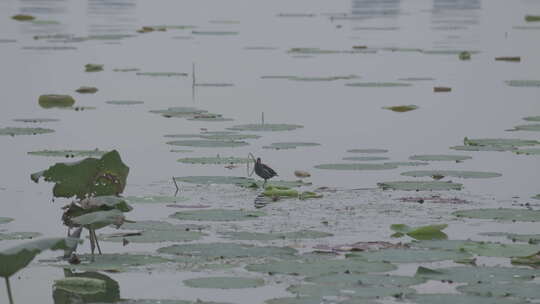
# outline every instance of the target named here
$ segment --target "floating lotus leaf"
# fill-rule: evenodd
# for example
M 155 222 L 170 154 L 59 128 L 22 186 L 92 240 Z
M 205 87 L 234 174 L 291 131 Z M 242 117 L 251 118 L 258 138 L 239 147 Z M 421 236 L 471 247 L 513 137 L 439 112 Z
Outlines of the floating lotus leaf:
M 432 225 L 424 226 L 413 228 L 403 224 L 394 224 L 389 228 L 394 231 L 406 234 L 411 237 L 418 240 L 426 240 L 443 239 L 447 239 L 447 235 L 440 230 L 447 228 L 447 224 Z
M 313 199 L 318 198 L 322 198 L 323 196 L 323 194 L 318 193 L 309 191 L 305 191 L 301 193 L 300 193 L 298 197 L 300 200 Z
M 390 275 L 364 274 L 342 273 L 333 274 L 309 277 L 305 279 L 305 281 L 323 285 L 327 285 L 339 287 L 345 289 L 350 286 L 352 287 L 362 285 L 368 285 L 366 286 L 375 285 L 384 286 L 403 287 L 421 284 L 426 281 L 417 277 Z
M 170 145 L 181 146 L 195 147 L 210 148 L 236 147 L 240 147 L 249 145 L 249 143 L 242 141 L 230 141 L 210 140 L 179 140 L 175 141 L 170 141 L 166 143 Z
M 200 87 L 231 87 L 235 85 L 231 83 L 195 83 L 195 85 L 193 86 Z
M 356 161 L 378 161 L 387 160 L 390 158 L 384 157 L 367 156 L 365 157 L 347 157 L 343 158 L 343 160 Z
M 151 203 L 149 204 L 158 203 L 173 203 L 184 202 L 188 200 L 190 200 L 189 199 L 185 197 L 173 196 L 129 196 L 124 199 L 130 203 Z
M 501 152 L 512 151 L 517 149 L 516 147 L 510 146 L 453 146 L 449 148 L 451 149 L 461 151 L 486 151 Z
M 488 232 L 486 233 L 481 233 L 481 235 L 501 237 L 505 237 L 513 241 L 514 242 L 525 242 L 531 244 L 540 244 L 540 234 L 518 234 L 503 232 Z
M 526 256 L 519 257 L 511 259 L 511 263 L 517 265 L 525 265 L 537 268 L 540 266 L 540 251 L 533 254 Z
M 353 79 L 360 78 L 359 76 L 355 75 L 346 75 L 344 76 L 338 76 L 318 77 L 314 77 L 292 76 L 263 76 L 260 78 L 265 79 L 285 79 L 295 81 L 327 81 L 344 80 L 348 80 Z
M 11 127 L 8 127 L 4 128 L 0 128 L 0 136 L 4 135 L 5 136 L 12 136 L 27 135 L 31 135 L 46 134 L 55 132 L 54 130 L 45 128 L 25 128 Z
M 452 213 L 454 215 L 458 217 L 474 218 L 479 219 L 490 219 L 506 221 L 519 221 L 540 222 L 540 211 L 536 210 L 523 209 L 505 208 L 486 208 L 484 209 L 476 209 L 456 211 Z
M 333 236 L 333 234 L 329 233 L 311 230 L 300 230 L 300 231 L 280 233 L 263 233 L 242 231 L 240 232 L 225 232 L 221 234 L 229 239 L 238 240 L 263 241 L 284 240 L 311 239 L 322 238 L 326 237 Z
M 505 81 L 506 84 L 510 86 L 517 87 L 540 87 L 540 80 L 508 80 L 510 81 Z
M 271 145 L 267 146 L 263 146 L 264 149 L 273 149 L 277 150 L 284 149 L 295 149 L 298 147 L 306 147 L 319 146 L 321 145 L 317 143 L 303 142 L 280 142 L 276 143 L 272 143 Z
M 402 113 L 402 112 L 406 112 L 418 109 L 419 107 L 415 105 L 402 105 L 398 106 L 395 106 L 383 107 L 383 109 L 391 110 L 392 111 Z
M 425 263 L 437 261 L 463 259 L 472 257 L 469 253 L 465 252 L 445 250 L 438 249 L 430 250 L 406 249 L 407 248 L 395 249 L 390 248 L 377 251 L 365 252 L 356 252 L 346 255 L 349 257 L 359 258 L 371 261 L 382 261 L 394 263 Z
M 470 284 L 457 287 L 458 291 L 469 294 L 478 296 L 498 298 L 509 297 L 515 297 L 527 299 L 538 299 L 540 296 L 540 285 L 532 283 L 517 283 L 513 282 L 509 283 L 500 283 L 502 282 L 492 283 L 487 282 L 479 284 Z
M 480 256 L 497 257 L 512 257 L 529 255 L 540 251 L 540 245 L 518 244 L 507 244 L 487 242 L 482 242 L 463 240 L 450 240 L 446 241 L 424 241 L 412 244 L 417 247 L 441 249 L 446 250 L 450 250 L 462 252 L 469 252 Z
M 186 286 L 196 288 L 202 288 L 225 289 L 233 289 L 254 288 L 259 287 L 264 285 L 264 280 L 256 278 L 230 277 L 206 277 L 204 278 L 199 278 L 184 280 L 183 282 Z
M 411 160 L 424 161 L 454 161 L 458 162 L 470 159 L 472 159 L 472 157 L 463 155 L 414 155 L 408 158 Z
M 160 221 L 139 221 L 126 223 L 119 229 L 128 230 L 143 230 L 166 231 L 177 231 L 181 230 L 185 231 L 192 230 L 201 230 L 205 228 L 205 226 L 199 225 L 187 224 L 179 225 L 175 225 L 168 222 Z
M 453 294 L 419 294 L 406 297 L 415 303 L 420 304 L 431 304 L 435 303 L 440 304 L 453 304 L 457 303 L 462 304 L 523 304 L 523 300 L 508 298 L 495 298 L 476 296 L 470 295 L 466 295 L 451 293 Z
M 114 71 L 112 72 L 136 72 L 140 70 L 141 69 L 135 68 L 116 68 L 112 70 Z
M 80 272 L 74 273 L 69 270 L 64 270 L 65 279 L 88 279 L 101 281 L 105 283 L 105 290 L 95 293 L 85 293 L 88 290 L 75 288 L 80 285 L 85 285 L 83 281 L 76 282 L 72 281 L 68 283 L 69 287 L 66 286 L 66 289 L 60 288 L 53 288 L 53 299 L 56 304 L 65 303 L 70 303 L 71 299 L 76 298 L 87 303 L 116 303 L 120 298 L 119 283 L 106 275 L 95 272 Z
M 287 53 L 291 54 L 310 55 L 333 54 L 358 54 L 375 53 L 378 51 L 371 49 L 365 49 L 343 50 L 331 50 L 316 48 L 304 48 L 300 47 L 302 48 L 291 48 Z
M 130 105 L 143 104 L 144 102 L 144 101 L 126 100 L 113 100 L 111 101 L 106 101 L 107 104 L 120 105 Z
M 445 177 L 468 178 L 490 178 L 499 177 L 503 175 L 498 173 L 492 172 L 469 171 L 447 170 L 426 170 L 424 171 L 411 171 L 400 173 L 404 176 L 420 177 L 441 176 Z
M 469 53 L 470 54 L 478 54 L 479 52 L 480 51 L 464 50 L 450 50 L 438 49 L 436 50 L 422 50 L 422 53 L 432 55 L 458 55 L 465 51 Z
M 420 266 L 417 270 L 415 276 L 425 279 L 432 280 L 460 282 L 461 283 L 498 282 L 522 282 L 534 279 L 538 274 L 538 271 L 533 269 L 510 267 L 468 267 L 462 266 L 436 269 L 432 269 Z
M 292 285 L 286 290 L 297 295 L 312 297 L 321 297 L 319 298 L 327 297 L 350 296 L 357 301 L 361 302 L 361 299 L 380 298 L 391 296 L 400 297 L 406 294 L 412 294 L 416 292 L 414 289 L 404 287 L 377 285 L 368 285 L 358 284 L 345 287 L 340 286 L 313 284 L 305 284 L 301 285 Z
M 288 124 L 270 124 L 264 123 L 266 124 L 253 124 L 237 125 L 226 129 L 238 131 L 255 131 L 253 132 L 260 131 L 289 131 L 294 130 L 299 128 L 303 128 L 304 127 L 300 125 Z
M 93 294 L 105 292 L 106 288 L 106 282 L 102 280 L 98 279 L 81 277 L 70 277 L 54 281 L 54 289 L 61 289 L 68 292 L 82 295 L 87 294 Z
M 527 121 L 540 122 L 540 116 L 530 116 L 528 117 L 522 118 Z
M 528 146 L 532 146 L 540 144 L 540 142 L 535 140 L 511 139 L 494 138 L 482 139 L 468 139 L 466 136 L 463 143 L 467 146 L 494 146 L 515 147 Z
M 276 298 L 265 301 L 266 304 L 321 304 L 321 300 L 322 301 L 320 297 L 301 297 L 297 296 L 299 297 L 292 297 Z M 373 304 L 363 301 L 361 302 L 364 304 Z
M 230 221 L 251 220 L 266 215 L 264 212 L 258 211 L 235 210 L 225 209 L 210 209 L 206 210 L 195 210 L 178 212 L 169 216 L 169 217 L 181 220 L 204 221 Z
M 225 36 L 236 35 L 240 34 L 238 32 L 228 31 L 192 31 L 192 34 L 195 35 L 201 35 L 220 36 Z
M 41 236 L 42 234 L 38 232 L 19 232 L 1 233 L 0 231 L 0 241 L 5 240 L 15 240 L 32 239 Z
M 287 247 L 263 246 L 256 246 L 243 244 L 225 243 L 206 243 L 202 244 L 188 244 L 174 245 L 158 249 L 159 254 L 160 253 L 190 257 L 196 257 L 208 259 L 238 258 L 259 257 L 289 258 L 295 256 L 297 252 L 295 249 Z
M 250 178 L 234 176 L 188 176 L 184 177 L 175 177 L 176 182 L 181 182 L 199 184 L 230 184 L 248 188 L 258 188 L 262 186 L 263 182 Z M 276 186 L 281 187 L 290 187 L 288 188 L 310 185 L 310 183 L 306 183 L 300 180 L 294 181 L 274 181 L 268 182 L 268 185 Z
M 89 158 L 73 163 L 57 163 L 46 170 L 32 174 L 31 178 L 34 182 L 38 182 L 41 177 L 46 181 L 55 183 L 53 190 L 54 197 L 68 197 L 76 196 L 81 199 L 89 195 L 101 196 L 108 195 L 117 195 L 123 192 L 125 187 L 129 168 L 122 161 L 118 152 L 114 150 L 105 154 L 99 159 L 93 158 Z
M 73 50 L 77 50 L 77 48 L 72 46 L 26 46 L 21 48 L 24 50 L 29 50 L 48 51 L 54 51 Z
M 135 300 L 132 299 L 128 300 L 122 300 L 114 303 L 117 304 L 230 304 L 232 303 L 216 302 L 206 301 L 202 301 L 198 299 L 196 301 L 180 300 L 148 299 L 139 299 Z
M 522 61 L 521 60 L 521 57 L 517 56 L 503 56 L 501 57 L 496 57 L 495 60 L 498 61 L 518 62 Z
M 385 182 L 377 183 L 378 187 L 384 190 L 391 190 L 414 191 L 431 191 L 454 190 L 462 190 L 462 184 L 449 182 L 437 181 L 426 181 L 422 182 L 408 181 L 396 181 L 394 182 Z
M 413 162 L 389 162 L 383 163 L 389 165 L 394 165 L 399 167 L 404 166 L 422 166 L 429 165 L 429 163 L 425 162 L 417 162 L 411 161 Z
M 105 211 L 97 211 L 85 214 L 71 219 L 74 224 L 83 226 L 83 227 L 96 230 L 110 225 L 114 225 L 118 227 L 122 225 L 125 219 L 122 212 L 116 209 Z
M 171 242 L 184 242 L 198 240 L 202 238 L 205 234 L 195 231 L 187 231 L 183 228 L 176 230 L 148 230 L 142 231 L 140 235 L 127 236 L 115 234 L 107 235 L 100 235 L 100 239 L 103 239 L 104 241 L 117 242 L 123 242 L 126 240 L 133 243 L 148 243 Z
M 85 67 L 85 71 L 88 72 L 96 72 L 103 71 L 103 65 L 101 64 L 86 64 Z
M 464 51 L 458 54 L 458 58 L 461 60 L 470 60 L 471 58 L 471 53 L 467 51 Z
M 540 15 L 526 15 L 525 17 L 525 21 L 530 22 L 536 22 L 540 21 Z
M 14 220 L 13 218 L 4 217 L 0 217 L 0 224 L 3 224 L 8 223 Z
M 79 255 L 81 262 L 80 264 L 60 265 L 60 267 L 80 270 L 93 271 L 127 271 L 129 268 L 170 262 L 171 261 L 157 256 L 138 254 L 103 254 L 94 256 L 94 262 L 91 255 Z
M 35 17 L 30 15 L 20 14 L 18 14 L 11 17 L 11 18 L 18 21 L 31 21 L 35 19 Z
M 352 153 L 358 153 L 373 154 L 386 153 L 389 151 L 385 149 L 349 149 L 351 150 L 347 150 L 347 152 Z
M 195 151 L 192 150 L 176 149 L 175 149 L 171 149 L 170 152 L 179 153 L 190 153 Z
M 411 83 L 385 82 L 359 82 L 357 83 L 347 83 L 346 86 L 355 87 L 365 87 L 378 88 L 399 87 L 408 87 L 413 85 Z
M 524 155 L 540 155 L 540 148 L 530 148 L 528 149 L 524 149 L 514 150 L 513 152 L 519 155 L 523 154 Z
M 32 123 L 39 123 L 52 122 L 56 122 L 60 121 L 59 119 L 43 118 L 24 118 L 22 119 L 14 119 L 12 120 L 17 122 Z
M 404 81 L 433 81 L 437 79 L 430 77 L 408 77 L 406 78 L 400 78 L 397 80 Z
M 215 131 L 213 132 L 205 132 L 199 135 L 199 137 L 206 139 L 219 140 L 233 140 L 253 139 L 257 139 L 261 137 L 262 136 L 251 134 L 239 134 L 235 132 L 225 131 Z
M 200 121 L 215 122 L 232 121 L 235 119 L 227 118 L 224 117 L 220 114 L 208 113 L 205 113 L 201 114 L 197 114 L 192 117 L 188 118 L 188 120 L 195 121 Z
M 241 164 L 246 163 L 250 161 L 248 158 L 232 157 L 222 157 L 218 156 L 216 157 L 197 157 L 181 158 L 177 160 L 177 161 L 181 163 L 194 164 Z
M 169 118 L 174 117 L 182 117 L 180 118 L 190 117 L 197 114 L 206 113 L 207 111 L 191 107 L 171 107 L 165 110 L 152 110 L 150 111 L 151 113 L 160 114 L 165 117 Z
M 27 154 L 36 156 L 57 157 L 73 158 L 76 157 L 101 157 L 108 152 L 97 149 L 94 150 L 48 150 L 32 151 L 27 153 Z
M 540 194 L 538 194 L 532 197 L 534 199 L 540 200 Z
M 383 163 L 379 164 L 365 163 L 344 163 L 340 164 L 323 164 L 314 166 L 314 168 L 320 169 L 335 170 L 384 170 L 395 169 L 399 167 L 395 164 Z
M 298 197 L 299 195 L 298 191 L 291 189 L 287 187 L 279 187 L 268 185 L 265 189 L 263 193 L 264 196 L 269 197 Z
M 82 86 L 76 90 L 75 91 L 82 94 L 92 94 L 97 92 L 99 90 L 96 87 Z
M 40 239 L 28 242 L 6 249 L 0 251 L 0 277 L 8 278 L 29 264 L 34 258 L 38 254 L 46 250 L 60 250 L 69 248 L 72 241 L 65 238 L 47 238 L 43 239 Z
M 161 77 L 184 77 L 189 75 L 187 73 L 169 72 L 137 72 L 136 75 L 141 76 Z
M 385 272 L 396 269 L 396 267 L 390 263 L 380 262 L 369 262 L 364 260 L 354 259 L 342 259 L 340 260 L 327 260 L 305 261 L 281 261 L 262 264 L 252 264 L 247 266 L 246 269 L 250 271 L 275 274 L 281 274 L 305 276 L 319 276 L 324 274 L 341 273 L 348 271 L 352 273 Z
M 540 131 L 540 124 L 528 124 L 526 125 L 521 125 L 515 126 L 513 130 L 511 131 Z

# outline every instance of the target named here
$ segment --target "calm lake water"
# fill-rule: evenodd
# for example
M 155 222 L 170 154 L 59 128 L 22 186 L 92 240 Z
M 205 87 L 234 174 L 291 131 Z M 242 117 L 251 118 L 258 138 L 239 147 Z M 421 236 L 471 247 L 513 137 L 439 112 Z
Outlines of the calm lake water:
M 399 174 L 411 170 L 462 170 L 500 172 L 501 177 L 486 179 L 449 179 L 464 184 L 463 191 L 442 192 L 442 196 L 462 198 L 471 202 L 470 207 L 486 208 L 533 202 L 530 198 L 540 192 L 540 156 L 498 152 L 453 151 L 449 147 L 463 144 L 463 138 L 512 138 L 540 140 L 539 132 L 506 130 L 528 123 L 521 118 L 540 115 L 540 87 L 510 87 L 505 80 L 540 80 L 540 22 L 525 22 L 525 14 L 540 15 L 540 1 L 462 0 L 245 1 L 101 0 L 73 1 L 59 0 L 5 0 L 0 3 L 0 101 L 0 127 L 41 127 L 54 129 L 56 133 L 32 136 L 0 136 L 2 151 L 0 178 L 1 215 L 16 220 L 0 227 L 9 231 L 37 231 L 46 236 L 63 236 L 66 232 L 60 221 L 61 209 L 69 200 L 52 200 L 51 183 L 33 183 L 28 176 L 64 159 L 32 156 L 26 152 L 47 149 L 117 149 L 130 169 L 125 195 L 174 195 L 172 176 L 209 175 L 247 176 L 244 164 L 230 170 L 221 165 L 189 165 L 176 162 L 178 158 L 216 155 L 245 157 L 251 152 L 275 169 L 281 179 L 295 180 L 294 170 L 309 170 L 313 189 L 324 185 L 340 189 L 318 201 L 281 201 L 263 209 L 271 216 L 256 223 L 211 224 L 203 243 L 219 240 L 217 233 L 222 230 L 285 231 L 312 229 L 334 233 L 335 237 L 321 240 L 270 242 L 307 251 L 314 245 L 374 240 L 390 240 L 390 224 L 401 222 L 411 225 L 449 223 L 447 233 L 451 239 L 479 238 L 477 232 L 496 231 L 538 233 L 540 224 L 480 222 L 465 225 L 448 214 L 463 207 L 458 205 L 406 205 L 395 198 L 430 194 L 377 191 L 377 182 L 414 179 Z M 280 279 L 256 275 L 241 268 L 196 272 L 167 269 L 106 274 L 119 283 L 122 298 L 199 299 L 237 303 L 261 303 L 270 298 L 292 296 L 284 290 L 293 279 Z M 165 134 L 198 134 L 202 128 L 217 132 L 239 124 L 260 123 L 263 111 L 265 123 L 300 124 L 304 128 L 283 132 L 244 132 L 263 136 L 237 148 L 201 148 L 169 146 Z M 348 149 L 386 148 L 389 161 L 406 161 L 414 154 L 453 154 L 473 157 L 463 162 L 431 162 L 427 166 L 371 171 L 316 170 L 315 165 L 346 162 L 343 157 L 372 155 L 346 153 Z M 48 252 L 11 279 L 16 303 L 53 303 L 52 282 L 64 276 L 63 270 L 36 261 L 58 255 Z M 256 192 L 225 186 L 200 187 L 183 183 L 180 195 L 189 198 L 188 204 L 207 204 L 218 207 L 252 209 Z M 182 286 L 182 280 L 211 274 L 255 276 L 267 279 L 265 287 L 243 290 L 198 289 Z M 235 120 L 220 122 L 191 121 L 183 118 L 167 118 L 148 112 L 170 107 L 196 107 Z M 40 108 L 37 97 L 44 94 L 71 94 L 76 100 L 76 105 L 97 108 L 83 111 Z M 163 205 L 137 204 L 127 218 L 138 220 L 166 220 L 168 215 L 180 210 Z M 170 243 L 127 246 L 103 242 L 106 252 L 152 252 Z M 360 78 L 328 81 L 265 80 L 263 76 L 323 77 L 356 75 Z M 315 142 L 321 145 L 281 151 L 261 148 L 275 142 Z M 119 68 L 136 68 L 143 72 L 177 72 L 189 76 L 155 77 L 138 75 L 134 72 L 113 72 Z M 345 84 L 360 82 L 412 83 L 406 87 L 353 87 Z M 337 51 L 329 54 L 295 54 L 288 51 L 293 48 L 314 48 Z M 135 31 L 145 26 L 189 26 L 142 34 Z M 35 124 L 12 121 L 21 118 L 57 118 L 57 122 Z M 401 114 L 381 108 L 402 105 L 416 105 L 419 109 Z M 199 83 L 226 83 L 234 86 L 192 86 L 192 65 Z M 40 22 L 17 22 L 10 17 L 17 14 L 31 14 Z M 141 100 L 143 105 L 107 105 L 110 100 Z M 84 72 L 85 63 L 104 64 L 103 72 Z M 81 86 L 95 86 L 100 90 L 94 94 L 79 94 L 74 91 Z M 459 60 L 457 53 L 444 51 L 472 51 L 471 60 Z M 499 56 L 521 56 L 521 62 L 494 61 Z M 452 87 L 450 93 L 433 93 L 434 86 Z M 123 39 L 98 39 L 103 35 L 131 35 Z M 22 241 L 0 241 L 1 250 Z M 416 267 L 402 267 L 401 274 L 413 275 Z M 433 79 L 407 82 L 399 79 L 415 77 Z M 96 37 L 88 40 L 67 39 L 59 34 L 71 37 Z M 171 149 L 194 150 L 188 153 L 171 153 Z M 6 299 L 5 289 L 0 287 L 0 302 Z M 88 241 L 78 251 L 89 252 Z

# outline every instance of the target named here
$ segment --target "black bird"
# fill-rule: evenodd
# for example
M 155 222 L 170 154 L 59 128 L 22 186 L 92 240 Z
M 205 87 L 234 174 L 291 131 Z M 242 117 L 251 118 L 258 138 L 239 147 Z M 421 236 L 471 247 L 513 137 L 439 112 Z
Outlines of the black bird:
M 261 158 L 257 158 L 254 168 L 256 174 L 260 177 L 264 179 L 264 180 L 263 189 L 268 179 L 278 175 L 274 170 L 261 162 Z

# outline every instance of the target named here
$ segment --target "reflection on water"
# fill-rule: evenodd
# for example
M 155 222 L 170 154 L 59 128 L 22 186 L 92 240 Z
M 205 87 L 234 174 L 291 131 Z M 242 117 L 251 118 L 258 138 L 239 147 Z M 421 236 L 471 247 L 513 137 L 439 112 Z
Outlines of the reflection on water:
M 367 18 L 372 17 L 394 17 L 400 14 L 400 4 L 401 0 L 352 0 L 352 14 L 356 16 L 362 16 Z
M 73 272 L 67 269 L 63 271 L 66 278 L 72 277 L 83 278 L 97 279 L 105 282 L 105 292 L 91 293 L 77 292 L 73 290 L 69 290 L 58 288 L 54 288 L 53 293 L 53 299 L 55 304 L 62 304 L 101 303 L 113 303 L 120 300 L 120 287 L 118 282 L 106 275 L 96 272 L 73 273 Z
M 87 0 L 87 15 L 89 19 L 88 28 L 88 33 L 91 35 L 118 34 L 133 33 L 135 30 L 136 17 L 135 19 L 136 5 L 136 0 Z
M 437 31 L 446 32 L 450 35 L 445 36 L 442 40 L 434 42 L 440 48 L 450 48 L 462 45 L 470 45 L 478 41 L 477 30 L 479 22 L 479 15 L 481 7 L 481 0 L 433 0 L 432 18 L 431 21 L 432 24 L 431 29 Z
M 28 14 L 36 17 L 36 22 L 24 22 L 20 23 L 21 31 L 26 34 L 39 35 L 58 33 L 65 33 L 67 29 L 66 25 L 61 22 L 63 16 L 67 15 L 69 11 L 69 3 L 65 0 L 19 0 L 20 5 L 19 12 L 22 14 Z

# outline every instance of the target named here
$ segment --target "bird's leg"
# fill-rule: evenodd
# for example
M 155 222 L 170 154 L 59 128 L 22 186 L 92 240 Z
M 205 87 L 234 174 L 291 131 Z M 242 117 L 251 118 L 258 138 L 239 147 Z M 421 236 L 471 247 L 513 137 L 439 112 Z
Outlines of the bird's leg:
M 96 233 L 94 229 L 92 229 L 93 236 L 98 250 L 99 255 L 102 255 L 102 251 L 101 251 L 98 239 Z
M 95 246 L 93 234 L 92 235 L 92 231 L 93 230 L 89 229 L 89 233 L 91 249 L 91 260 L 93 263 L 94 259 L 94 254 Z
M 262 187 L 264 189 L 267 182 L 267 180 L 265 179 L 263 184 Z

